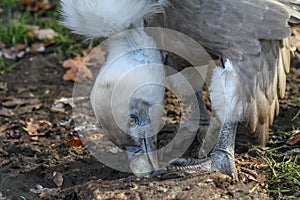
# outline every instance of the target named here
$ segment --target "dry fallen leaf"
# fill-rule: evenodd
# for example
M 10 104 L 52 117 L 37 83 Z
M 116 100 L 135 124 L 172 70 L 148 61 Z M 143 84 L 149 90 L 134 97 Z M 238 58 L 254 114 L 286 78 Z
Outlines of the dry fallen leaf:
M 64 60 L 63 67 L 66 68 L 71 68 L 64 74 L 63 79 L 64 80 L 68 81 L 69 80 L 81 83 L 82 82 L 85 80 L 94 78 L 93 77 L 92 72 L 87 67 L 84 62 L 84 58 L 79 56 L 78 56 L 73 59 L 69 59 L 65 61 Z
M 78 56 L 72 59 L 69 59 L 63 62 L 63 67 L 66 68 L 70 68 L 65 74 L 63 77 L 63 80 L 69 80 L 81 83 L 82 82 L 88 79 L 92 79 L 93 75 L 91 71 L 88 67 L 97 66 L 102 65 L 105 61 L 106 52 L 105 52 L 98 46 L 89 51 L 83 51 L 83 56 Z
M 34 99 L 20 99 L 13 97 L 9 97 L 1 100 L 4 102 L 1 104 L 5 107 L 19 107 L 23 105 L 32 105 L 39 104 L 40 102 L 40 100 L 36 98 Z
M 20 115 L 20 114 L 31 113 L 32 111 L 40 109 L 42 106 L 42 104 L 40 103 L 36 103 L 38 104 L 31 105 L 27 105 L 22 107 L 16 108 L 14 109 L 16 113 Z
M 61 112 L 67 114 L 69 113 L 66 110 L 66 106 L 68 105 L 72 107 L 73 109 L 75 105 L 74 104 L 74 98 L 67 98 L 63 97 L 59 99 L 57 99 L 55 100 L 51 108 L 52 111 L 57 112 Z
M 8 128 L 8 126 L 6 125 L 0 125 L 0 133 L 1 133 L 5 132 Z
M 18 44 L 16 45 L 6 49 L 2 49 L 2 53 L 5 58 L 8 59 L 14 60 L 18 58 L 22 58 L 25 54 L 27 50 L 25 45 L 23 44 Z
M 58 195 L 61 191 L 61 189 L 59 188 L 48 188 L 44 187 L 41 185 L 37 184 L 35 189 L 33 188 L 32 187 L 29 191 L 32 193 L 36 194 L 42 199 L 46 199 L 52 196 L 58 196 Z
M 26 6 L 26 10 L 33 12 L 42 11 L 46 11 L 54 9 L 56 5 L 55 2 L 47 0 L 38 0 L 40 1 L 32 0 L 21 0 L 21 4 L 22 3 Z
M 292 146 L 298 144 L 300 141 L 300 130 L 295 130 L 297 131 L 294 131 L 293 135 L 288 139 L 286 143 Z
M 36 42 L 37 43 L 33 43 L 31 46 L 31 52 L 33 53 L 44 52 L 46 49 L 44 44 L 42 43 L 40 43 Z
M 0 116 L 4 116 L 9 117 L 13 116 L 16 114 L 10 109 L 8 109 L 4 107 L 3 106 L 0 110 Z
M 54 171 L 53 174 L 53 182 L 55 183 L 57 187 L 61 187 L 63 183 L 63 177 L 61 173 Z
M 0 90 L 7 91 L 8 90 L 8 86 L 7 82 L 0 82 Z
M 78 149 L 81 149 L 83 146 L 83 144 L 80 138 L 76 137 L 75 137 L 71 139 L 67 142 L 67 143 L 68 146 L 72 146 Z
M 126 193 L 120 193 L 116 195 L 116 198 L 119 200 L 127 200 L 128 199 L 126 195 L 124 194 Z
M 9 97 L 1 100 L 3 101 L 2 105 L 3 106 L 0 110 L 0 115 L 5 116 L 13 116 L 16 114 L 18 115 L 26 113 L 30 113 L 34 110 L 37 110 L 41 108 L 42 106 L 42 105 L 39 99 L 35 98 L 36 99 L 18 99 L 13 97 Z
M 33 33 L 36 38 L 40 40 L 50 40 L 58 36 L 58 32 L 57 34 L 53 29 L 48 28 L 46 29 L 41 29 L 33 30 Z
M 43 136 L 49 131 L 52 126 L 53 125 L 49 122 L 45 120 L 39 120 L 32 118 L 30 118 L 26 120 L 26 127 L 23 127 L 23 129 L 29 134 L 27 135 L 34 136 Z
M 293 35 L 290 38 L 289 37 L 292 48 L 293 51 L 297 51 L 296 50 L 300 51 L 300 27 L 294 27 L 292 30 Z
M 102 49 L 99 45 L 91 50 L 83 53 L 85 55 L 84 58 L 84 62 L 85 62 L 87 66 L 96 66 L 103 65 L 106 59 L 106 54 L 108 54 L 104 51 Z

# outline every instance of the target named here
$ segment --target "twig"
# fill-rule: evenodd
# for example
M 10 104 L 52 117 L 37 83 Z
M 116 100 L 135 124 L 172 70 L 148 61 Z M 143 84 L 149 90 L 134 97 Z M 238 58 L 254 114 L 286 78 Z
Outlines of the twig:
M 300 108 L 299 110 L 295 116 L 290 120 L 293 121 L 300 115 Z

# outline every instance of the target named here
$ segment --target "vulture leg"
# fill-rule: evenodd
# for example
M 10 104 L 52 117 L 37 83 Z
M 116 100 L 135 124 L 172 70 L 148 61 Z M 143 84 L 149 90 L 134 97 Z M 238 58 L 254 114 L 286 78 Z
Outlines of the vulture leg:
M 201 114 L 200 117 L 199 124 L 197 132 L 197 139 L 199 142 L 202 147 L 204 143 L 209 139 L 206 138 L 206 134 L 208 130 L 210 123 L 211 117 L 207 110 L 205 103 L 203 101 L 202 95 L 202 91 L 198 91 L 200 92 L 196 92 L 196 96 L 198 101 L 199 106 L 199 110 Z M 167 124 L 162 128 L 161 133 L 162 134 L 164 134 L 164 132 L 170 133 L 174 132 L 174 133 L 179 129 L 180 125 L 178 124 Z M 207 153 L 211 150 L 215 143 L 205 144 L 206 147 L 204 151 L 204 149 L 200 150 L 203 152 L 203 156 L 207 155 Z M 204 152 L 207 152 L 205 155 Z
M 199 104 L 200 118 L 198 130 L 197 134 L 197 138 L 201 145 L 203 144 L 206 134 L 207 133 L 210 122 L 211 117 L 208 112 L 205 104 L 203 100 L 203 96 L 202 91 L 198 91 L 200 92 L 196 92 L 196 96 Z
M 229 175 L 235 179 L 237 178 L 237 173 L 235 165 L 234 154 L 234 144 L 237 125 L 237 122 L 230 122 L 228 121 L 223 124 L 221 128 L 219 137 L 216 145 L 213 150 L 208 157 L 204 158 L 197 159 L 187 158 L 180 158 L 175 160 L 169 168 L 171 170 L 177 170 L 184 171 L 190 173 L 204 172 L 215 171 L 219 171 L 222 173 Z
M 203 65 L 198 68 L 191 67 L 185 68 L 178 73 L 173 74 L 167 77 L 167 84 L 170 89 L 174 92 L 177 97 L 184 97 L 186 103 L 192 101 L 194 95 L 197 99 L 196 105 L 198 105 L 200 116 L 197 133 L 197 138 L 199 143 L 198 156 L 201 157 L 207 156 L 214 146 L 216 144 L 217 136 L 220 126 L 218 120 L 211 116 L 208 111 L 203 97 L 203 88 L 206 80 L 204 80 L 208 73 L 211 73 L 211 69 L 208 65 L 206 69 Z M 162 135 L 167 133 L 176 134 L 181 124 L 166 124 L 163 128 L 160 133 Z M 182 68 L 177 66 L 178 60 L 174 59 L 174 57 L 169 56 L 166 64 L 170 65 L 176 69 L 180 69 Z M 186 84 L 192 88 L 194 90 L 186 90 Z M 181 80 L 178 74 L 183 75 L 186 79 Z M 188 83 L 182 85 L 182 81 L 186 82 Z M 185 133 L 188 135 L 195 135 L 193 134 Z M 188 66 L 188 63 L 184 63 L 185 65 Z M 209 132 L 209 135 L 206 134 Z M 178 63 L 182 63 L 182 61 Z
M 242 106 L 238 98 L 238 84 L 239 86 L 238 78 L 230 61 L 227 60 L 225 64 L 225 68 L 218 67 L 215 69 L 210 88 L 211 99 L 212 103 L 212 108 L 221 123 L 221 125 L 216 144 L 208 157 L 196 159 L 186 158 L 180 158 L 173 161 L 169 169 L 174 170 L 178 170 L 188 172 L 195 172 L 218 171 L 231 176 L 235 179 L 237 178 L 237 173 L 235 165 L 234 149 L 237 126 L 239 120 L 242 112 Z

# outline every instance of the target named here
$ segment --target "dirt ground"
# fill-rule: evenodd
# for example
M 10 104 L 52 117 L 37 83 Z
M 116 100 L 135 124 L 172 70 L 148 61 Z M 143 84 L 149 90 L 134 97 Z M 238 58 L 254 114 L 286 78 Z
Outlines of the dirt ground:
M 120 172 L 104 165 L 95 159 L 86 148 L 79 145 L 69 144 L 73 137 L 78 137 L 78 133 L 74 128 L 74 122 L 72 118 L 72 110 L 70 104 L 54 104 L 55 100 L 65 97 L 72 98 L 73 82 L 63 81 L 62 77 L 66 70 L 62 66 L 62 58 L 55 54 L 55 50 L 48 49 L 44 54 L 30 54 L 20 60 L 12 72 L 0 76 L 0 200 L 13 199 L 270 199 L 284 199 L 288 196 L 268 194 L 265 189 L 269 189 L 264 180 L 264 172 L 251 176 L 251 172 L 242 169 L 253 169 L 252 164 L 255 160 L 258 164 L 263 163 L 257 153 L 264 150 L 254 147 L 237 145 L 237 163 L 240 179 L 236 184 L 228 177 L 218 173 L 204 174 L 188 176 L 184 175 L 164 176 L 151 179 L 134 177 L 131 173 Z M 300 116 L 296 116 L 299 109 L 300 64 L 295 61 L 291 72 L 288 76 L 287 98 L 281 102 L 280 113 L 271 129 L 271 138 L 269 146 L 285 143 L 287 138 L 278 133 L 290 131 L 294 128 L 300 128 Z M 37 135 L 29 135 L 29 125 L 36 119 L 41 126 Z M 288 194 L 300 198 L 300 188 L 296 186 Z M 62 108 L 59 112 L 57 107 Z

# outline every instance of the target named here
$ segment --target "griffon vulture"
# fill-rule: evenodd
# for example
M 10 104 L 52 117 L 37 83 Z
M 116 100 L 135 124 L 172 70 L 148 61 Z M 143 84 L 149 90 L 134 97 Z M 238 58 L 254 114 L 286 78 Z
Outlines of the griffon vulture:
M 91 38 L 110 37 L 123 31 L 131 29 L 130 36 L 121 35 L 110 42 L 107 61 L 100 71 L 91 95 L 91 99 L 94 112 L 108 136 L 114 143 L 128 151 L 132 171 L 138 175 L 151 175 L 155 170 L 172 168 L 161 165 L 156 150 L 156 137 L 152 137 L 160 130 L 160 123 L 163 112 L 158 108 L 152 108 L 156 105 L 162 104 L 164 93 L 163 85 L 165 80 L 165 72 L 162 66 L 166 57 L 157 48 L 155 39 L 146 34 L 142 28 L 154 26 L 175 30 L 192 38 L 205 48 L 208 53 L 219 60 L 218 65 L 214 70 L 209 88 L 213 111 L 221 123 L 216 144 L 208 156 L 204 158 L 192 159 L 179 158 L 171 162 L 171 166 L 175 166 L 179 169 L 200 171 L 215 170 L 236 177 L 236 171 L 234 159 L 234 147 L 237 125 L 241 121 L 248 123 L 252 131 L 257 133 L 262 145 L 266 144 L 269 128 L 279 111 L 279 104 L 278 99 L 284 97 L 286 84 L 286 74 L 289 70 L 290 64 L 290 45 L 287 38 L 291 35 L 291 27 L 300 22 L 300 1 L 296 0 L 61 0 L 62 24 L 70 29 L 75 33 Z M 135 50 L 115 60 L 115 56 L 130 51 L 131 47 L 147 46 L 147 49 Z M 148 82 L 155 83 L 132 92 L 135 88 Z M 112 110 L 110 100 L 117 101 Z

